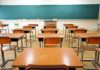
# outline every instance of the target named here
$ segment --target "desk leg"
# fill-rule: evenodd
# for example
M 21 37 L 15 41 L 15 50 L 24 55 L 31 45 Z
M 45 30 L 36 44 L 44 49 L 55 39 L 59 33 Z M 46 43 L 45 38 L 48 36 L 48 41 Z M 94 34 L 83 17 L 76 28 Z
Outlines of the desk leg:
M 16 42 L 17 44 L 17 52 L 19 50 L 18 41 Z
M 31 35 L 31 31 L 30 34 L 30 47 L 32 47 Z
M 96 51 L 96 55 L 95 60 L 96 64 L 100 66 L 99 61 L 99 53 L 100 52 Z
M 79 42 L 79 37 L 78 40 L 78 45 L 77 52 L 77 56 L 79 53 L 79 45 L 80 47 Z
M 38 38 L 40 48 L 44 47 L 43 46 L 43 38 Z
M 36 39 L 36 26 L 35 28 L 35 41 Z
M 71 48 L 70 45 L 70 31 L 68 31 L 68 37 L 67 35 L 68 41 L 68 47 Z
M 5 63 L 5 61 L 4 54 L 3 47 L 2 46 L 4 45 L 1 45 L 1 49 L 2 61 L 2 67 Z
M 21 42 L 22 52 L 23 50 L 23 42 L 21 37 Z
M 69 30 L 69 48 L 71 48 L 71 43 L 72 45 L 71 40 L 71 32 Z
M 41 43 L 41 41 L 39 41 L 40 48 L 42 48 Z
M 26 32 L 25 36 L 26 48 L 27 46 L 27 34 Z
M 9 26 L 7 26 L 8 32 L 9 34 Z
M 66 27 L 65 29 L 65 41 L 66 39 Z

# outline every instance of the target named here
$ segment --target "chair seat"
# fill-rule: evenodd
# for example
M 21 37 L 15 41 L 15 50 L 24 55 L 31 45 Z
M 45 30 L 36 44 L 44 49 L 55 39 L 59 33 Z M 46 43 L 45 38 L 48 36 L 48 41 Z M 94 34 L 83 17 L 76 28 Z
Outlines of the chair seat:
M 4 45 L 3 47 L 3 51 L 14 50 L 17 46 L 18 45 L 14 45 L 8 46 L 10 45 Z M 1 52 L 1 48 L 0 50 Z
M 96 51 L 97 46 L 93 45 L 87 45 L 89 46 L 85 45 L 81 45 L 80 48 L 83 50 L 92 51 Z

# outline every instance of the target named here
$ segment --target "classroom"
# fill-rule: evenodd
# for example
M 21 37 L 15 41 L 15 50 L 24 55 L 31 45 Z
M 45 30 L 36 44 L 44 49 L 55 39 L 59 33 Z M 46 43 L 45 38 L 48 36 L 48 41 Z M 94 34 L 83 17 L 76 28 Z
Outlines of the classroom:
M 0 0 L 0 70 L 100 70 L 100 0 L 35 0 Z

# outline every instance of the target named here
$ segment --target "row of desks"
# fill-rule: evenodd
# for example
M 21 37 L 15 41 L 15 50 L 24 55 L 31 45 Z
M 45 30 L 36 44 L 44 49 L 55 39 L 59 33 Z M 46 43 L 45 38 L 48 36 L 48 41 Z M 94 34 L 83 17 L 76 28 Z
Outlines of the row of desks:
M 100 33 L 96 32 L 92 33 L 78 33 L 75 35 L 78 39 L 78 52 L 79 52 L 79 47 L 81 43 L 81 42 L 86 40 L 86 38 L 93 37 L 98 37 L 99 38 L 100 37 Z M 100 46 L 99 45 L 99 47 L 100 47 Z M 77 53 L 77 54 L 78 54 L 78 53 Z
M 28 48 L 24 50 L 15 61 L 14 61 L 12 66 L 14 67 L 18 67 L 19 69 L 20 70 L 25 70 L 25 67 L 30 64 L 34 65 L 47 66 L 45 67 L 52 66 L 65 66 L 69 68 L 69 70 L 75 70 L 77 68 L 82 68 L 83 66 L 81 62 L 80 61 L 80 60 L 72 48 L 71 48 Z M 53 33 L 55 34 L 51 33 L 53 34 L 38 34 L 37 37 L 40 43 L 40 47 L 41 47 L 41 42 L 43 42 L 43 38 L 50 37 L 59 37 L 63 39 L 64 37 L 64 35 L 63 34 Z M 13 34 L 9 35 L 10 38 L 10 35 L 13 40 L 16 39 L 19 37 L 18 36 L 19 35 L 11 35 Z M 82 38 L 84 38 L 84 34 L 80 35 L 82 34 L 78 35 L 77 33 L 76 37 L 77 35 L 80 39 L 82 35 Z M 85 34 L 85 37 L 90 36 L 87 34 L 87 36 Z M 23 33 L 21 37 L 20 36 L 19 38 L 22 38 L 23 35 Z M 97 36 L 100 36 L 100 35 L 95 34 Z M 94 34 L 90 34 L 90 35 L 94 35 Z M 12 37 L 15 36 L 15 38 Z M 31 43 L 31 38 L 30 41 Z
M 28 28 L 26 29 L 22 28 L 24 29 L 20 28 L 19 28 L 17 29 L 13 29 L 16 30 L 23 30 L 25 32 L 23 33 L 2 33 L 1 32 L 0 37 L 10 37 L 11 38 L 11 42 L 16 42 L 17 44 L 16 52 L 17 50 L 18 52 L 21 47 L 22 50 L 23 52 L 23 40 L 24 36 L 28 33 L 30 33 L 30 48 L 31 46 L 32 47 L 31 34 L 31 30 L 33 29 L 28 29 Z M 31 23 L 32 28 L 33 28 L 37 29 L 35 27 L 38 25 L 32 25 Z M 20 41 L 21 45 L 21 46 L 20 48 L 19 45 L 18 43 L 20 39 L 21 43 Z M 25 37 L 26 41 L 26 47 L 29 47 L 27 44 L 27 39 Z M 4 52 L 0 52 L 3 54 L 0 56 L 4 57 Z M 3 61 L 5 61 L 5 60 L 6 59 L 2 58 Z M 6 26 L 6 25 L 7 24 L 3 25 Z M 36 30 L 35 31 L 36 33 Z M 5 62 L 3 62 L 3 63 L 4 63 Z
M 91 44 L 95 44 L 94 43 L 98 44 L 98 46 L 97 50 L 95 52 L 97 51 L 100 52 L 98 49 L 99 47 L 100 49 L 100 33 L 98 32 L 92 32 L 88 33 L 90 32 L 79 33 L 75 33 L 73 32 L 76 30 L 82 30 L 87 31 L 87 29 L 83 28 L 69 28 L 67 27 L 72 26 L 74 25 L 69 25 L 65 24 L 64 27 L 65 25 L 65 35 L 69 41 L 69 48 L 70 47 L 72 47 L 70 44 L 72 44 L 70 40 L 72 39 L 70 38 L 72 33 L 74 33 L 74 34 L 74 36 L 77 40 L 78 38 L 78 42 L 77 53 L 78 56 L 80 49 L 80 44 L 81 46 L 83 41 L 86 41 L 87 38 L 92 37 L 96 38 L 96 41 L 92 41 L 95 42 Z M 97 63 L 99 66 L 99 61 L 98 63 L 99 59 L 99 54 L 95 54 L 96 56 L 94 60 L 96 65 Z M 66 36 L 66 34 L 66 30 L 68 33 L 70 35 Z M 77 25 L 76 27 L 78 27 Z M 67 31 L 67 30 L 68 30 L 69 31 Z M 92 46 L 91 47 L 92 49 Z
M 4 34 L 0 34 L 0 37 L 10 37 L 11 38 L 11 42 L 17 42 L 17 52 L 19 48 L 21 48 L 23 52 L 23 46 L 22 37 L 25 35 L 23 33 L 19 34 L 21 33 L 17 34 L 18 33 L 10 34 L 6 33 Z M 1 53 L 2 61 L 2 65 L 6 64 L 5 63 L 4 53 L 2 49 L 1 48 Z M 18 46 L 18 41 L 21 40 L 21 47 Z
M 83 66 L 78 57 L 72 48 L 29 48 L 25 49 L 15 61 L 14 61 L 12 66 L 14 67 L 18 67 L 19 69 L 20 70 L 25 70 L 25 67 L 31 64 L 32 65 L 46 67 L 52 67 L 52 66 L 54 67 L 65 66 L 69 68 L 69 70 L 76 70 L 76 68 L 82 68 Z M 63 34 L 55 33 L 41 33 L 43 34 L 38 34 L 37 37 L 40 44 L 40 47 L 42 47 L 43 39 L 46 38 L 51 38 L 53 37 L 56 38 L 54 37 L 58 38 L 58 37 L 62 38 L 63 41 L 64 36 Z M 44 31 L 42 28 L 41 31 Z

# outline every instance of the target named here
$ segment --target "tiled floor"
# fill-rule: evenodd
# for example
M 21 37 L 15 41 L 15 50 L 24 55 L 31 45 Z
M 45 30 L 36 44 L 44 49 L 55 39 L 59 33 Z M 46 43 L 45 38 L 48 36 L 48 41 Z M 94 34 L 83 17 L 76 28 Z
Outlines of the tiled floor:
M 9 52 L 8 51 L 5 51 L 5 55 L 6 57 L 4 58 L 9 59 L 9 58 L 14 58 L 13 51 L 9 51 Z M 94 55 L 94 52 L 90 52 L 88 53 L 86 52 L 85 57 L 84 58 L 93 58 L 94 56 L 93 55 Z M 93 65 L 90 63 L 89 62 L 83 62 L 84 67 L 86 67 L 86 68 L 93 68 Z M 32 47 L 36 48 L 39 47 L 39 43 L 37 39 L 36 41 L 32 41 Z M 67 48 L 68 47 L 68 41 L 64 39 L 63 41 L 63 43 L 62 45 L 64 48 Z M 11 62 L 5 65 L 4 68 L 11 68 L 12 67 L 12 63 Z M 1 54 L 0 54 L 0 63 L 2 63 L 2 60 L 1 60 Z M 17 52 L 17 58 L 18 56 L 21 52 Z M 85 69 L 79 68 L 77 70 L 84 70 Z M 19 70 L 17 68 L 15 69 L 15 68 L 10 70 Z M 81 54 L 79 54 L 79 59 Z M 97 68 L 100 70 L 100 67 Z M 74 43 L 74 46 L 76 43 Z M 28 47 L 31 45 L 28 45 Z M 76 41 L 75 41 L 76 42 Z M 29 42 L 28 42 L 29 43 Z M 8 70 L 8 69 L 7 70 Z

